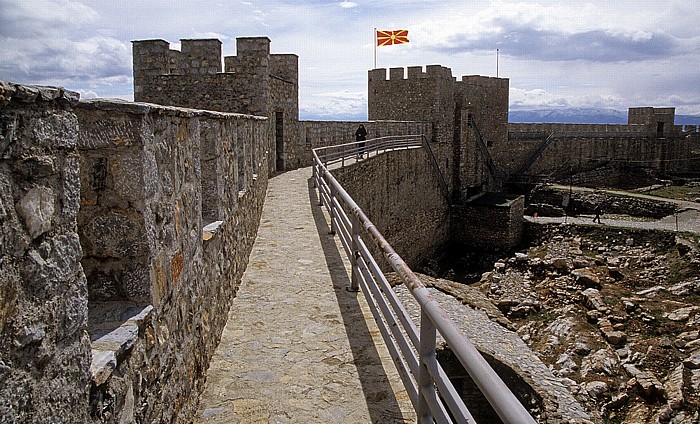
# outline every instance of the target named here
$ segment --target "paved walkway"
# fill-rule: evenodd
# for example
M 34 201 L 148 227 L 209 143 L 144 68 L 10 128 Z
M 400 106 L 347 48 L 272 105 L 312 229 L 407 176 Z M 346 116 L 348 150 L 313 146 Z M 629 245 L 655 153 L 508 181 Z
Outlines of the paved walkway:
M 606 225 L 631 228 L 654 229 L 659 229 L 671 231 L 682 231 L 696 233 L 700 233 L 700 203 L 659 197 L 645 194 L 626 191 L 598 189 L 594 189 L 581 187 L 572 187 L 573 190 L 579 192 L 600 192 L 664 202 L 675 203 L 681 209 L 677 214 L 668 216 L 658 220 L 648 221 L 612 219 L 604 214 L 601 217 L 601 225 Z M 539 223 L 554 223 L 593 224 L 593 215 L 580 215 L 576 217 L 539 217 L 525 216 L 526 220 Z M 570 186 L 556 185 L 551 186 L 563 190 L 569 190 Z
M 278 175 L 270 181 L 258 235 L 241 286 L 233 303 L 221 341 L 210 366 L 205 389 L 201 396 L 197 419 L 198 423 L 402 423 L 416 421 L 413 409 L 362 295 L 347 291 L 349 266 L 336 239 L 328 234 L 327 214 L 317 204 L 316 192 L 310 185 L 311 167 Z

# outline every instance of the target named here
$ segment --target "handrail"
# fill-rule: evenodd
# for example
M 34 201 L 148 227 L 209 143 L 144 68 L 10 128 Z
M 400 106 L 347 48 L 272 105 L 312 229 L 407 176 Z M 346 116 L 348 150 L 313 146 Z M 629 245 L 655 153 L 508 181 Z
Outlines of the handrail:
M 337 235 L 351 263 L 351 289 L 362 291 L 382 334 L 421 423 L 475 423 L 473 418 L 436 358 L 436 332 L 440 333 L 501 420 L 506 423 L 536 423 L 533 419 L 483 357 L 441 307 L 420 280 L 411 270 L 331 173 L 326 164 L 339 163 L 344 167 L 345 161 L 356 155 L 359 148 L 357 143 L 346 143 L 344 149 L 321 148 L 313 149 L 313 180 L 318 189 L 320 203 L 328 210 L 330 217 L 330 232 Z M 366 244 L 365 240 L 371 241 L 404 283 L 421 308 L 420 333 L 396 295 Z M 381 144 L 384 151 L 393 150 L 388 139 L 378 143 L 368 139 L 366 146 Z M 408 136 L 397 138 L 397 149 L 406 148 Z M 328 154 L 319 155 L 322 151 Z
M 476 135 L 477 144 L 485 158 L 485 161 L 490 174 L 494 179 L 499 179 L 504 180 L 507 178 L 507 174 L 499 168 L 495 163 L 486 144 L 483 139 L 483 137 L 473 117 L 469 116 L 468 119 L 468 125 L 474 128 Z
M 440 168 L 436 158 L 428 141 L 424 134 L 421 138 L 424 146 L 433 165 L 433 166 L 437 173 L 439 182 L 448 205 L 452 205 L 452 201 L 450 192 L 445 179 Z
M 521 168 L 517 170 L 515 174 L 518 175 L 525 174 L 536 161 L 542 156 L 544 152 L 550 145 L 554 140 L 555 131 L 552 131 L 545 140 L 538 148 L 535 152 Z

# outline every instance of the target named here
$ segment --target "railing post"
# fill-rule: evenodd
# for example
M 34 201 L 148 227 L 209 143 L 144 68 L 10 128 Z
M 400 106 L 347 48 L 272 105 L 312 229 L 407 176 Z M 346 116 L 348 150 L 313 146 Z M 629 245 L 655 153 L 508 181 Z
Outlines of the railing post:
M 314 163 L 312 167 L 312 171 L 313 187 L 316 188 L 318 187 L 317 182 L 318 171 L 317 170 L 317 165 L 314 160 Z
M 419 401 L 417 411 L 418 423 L 433 423 L 433 417 L 428 405 L 427 398 L 436 399 L 436 394 L 435 387 L 426 365 L 427 359 L 435 357 L 436 335 L 436 328 L 423 308 L 421 308 L 420 340 L 419 351 L 420 367 L 417 381 L 419 396 Z
M 336 213 L 335 210 L 335 201 L 337 193 L 336 190 L 332 184 L 329 185 L 330 191 L 330 202 L 329 200 L 330 205 L 328 205 L 328 209 L 330 217 L 330 229 L 329 234 L 336 235 L 336 226 L 334 218 Z
M 358 239 L 360 235 L 360 222 L 357 215 L 353 214 L 351 220 L 352 224 L 351 233 L 351 242 L 350 249 L 352 253 L 350 258 L 351 268 L 351 286 L 347 289 L 350 291 L 355 292 L 359 291 L 359 271 L 357 259 L 359 255 L 359 246 Z

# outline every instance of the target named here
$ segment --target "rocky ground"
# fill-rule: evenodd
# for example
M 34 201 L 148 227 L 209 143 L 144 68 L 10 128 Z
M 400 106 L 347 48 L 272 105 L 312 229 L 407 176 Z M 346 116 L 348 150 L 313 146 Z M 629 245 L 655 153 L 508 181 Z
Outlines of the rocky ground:
M 677 235 L 669 232 L 625 230 L 599 226 L 552 225 L 539 228 L 539 237 L 530 248 L 501 259 L 470 288 L 477 288 L 491 300 L 498 310 L 489 314 L 494 320 L 516 331 L 532 349 L 570 388 L 580 402 L 603 422 L 618 423 L 699 423 L 700 414 L 700 238 L 696 235 Z M 456 295 L 458 284 L 432 279 L 429 284 Z

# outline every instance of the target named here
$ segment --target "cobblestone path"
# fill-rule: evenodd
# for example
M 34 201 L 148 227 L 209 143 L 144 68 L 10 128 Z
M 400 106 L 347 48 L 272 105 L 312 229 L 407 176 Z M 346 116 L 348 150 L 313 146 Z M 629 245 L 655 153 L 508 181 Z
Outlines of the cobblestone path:
M 311 167 L 274 176 L 270 181 L 258 235 L 241 286 L 233 303 L 221 341 L 207 373 L 206 387 L 200 398 L 197 423 L 392 423 L 415 422 L 415 415 L 410 402 L 361 293 L 349 293 L 348 264 L 336 239 L 328 234 L 327 214 L 318 205 L 316 191 L 310 187 Z

